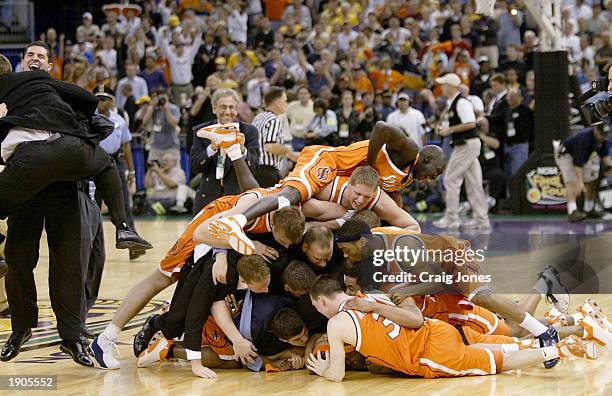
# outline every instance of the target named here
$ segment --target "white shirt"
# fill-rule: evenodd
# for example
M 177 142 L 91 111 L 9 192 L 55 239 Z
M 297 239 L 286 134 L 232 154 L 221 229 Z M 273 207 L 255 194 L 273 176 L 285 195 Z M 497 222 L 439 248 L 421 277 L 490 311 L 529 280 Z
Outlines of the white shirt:
M 161 47 L 168 61 L 170 68 L 170 72 L 173 84 L 176 85 L 185 85 L 190 84 L 193 79 L 192 70 L 192 65 L 194 61 L 194 58 L 202 42 L 201 34 L 198 34 L 192 45 L 184 50 L 183 54 L 180 58 L 175 51 L 171 50 L 167 39 L 162 36 L 160 40 Z
M 578 37 L 574 34 L 567 36 L 563 34 L 560 40 L 560 45 L 561 49 L 564 49 L 568 51 L 568 55 L 570 55 L 574 61 L 580 60 L 582 56 L 582 51 L 580 47 L 580 41 Z
M 116 75 L 117 69 L 117 52 L 114 48 L 109 50 L 101 50 L 99 53 L 103 65 L 108 68 L 112 75 Z
M 337 37 L 337 41 L 338 47 L 339 48 L 345 51 L 349 49 L 350 45 L 350 41 L 354 39 L 358 36 L 358 33 L 352 30 L 348 33 L 350 34 L 346 34 L 343 32 L 339 33 Z
M 424 132 L 424 125 L 426 122 L 424 115 L 419 110 L 409 107 L 407 111 L 403 113 L 399 110 L 394 111 L 388 115 L 386 122 L 401 129 L 405 134 L 411 138 L 418 144 L 419 148 L 422 148 L 422 144 Z
M 255 109 L 259 108 L 263 106 L 263 98 L 265 94 L 268 90 L 270 86 L 269 80 L 260 81 L 259 79 L 252 79 L 247 82 L 247 102 L 250 107 Z
M 456 108 L 457 114 L 462 124 L 476 121 L 476 117 L 474 112 L 474 108 L 470 101 L 464 98 L 463 98 L 458 101 Z M 447 101 L 447 111 L 450 106 L 459 94 L 458 92 L 457 94 Z
M 248 16 L 246 12 L 241 14 L 238 10 L 233 10 L 231 14 L 227 18 L 227 26 L 228 32 L 230 36 L 231 41 L 238 42 L 247 42 L 247 26 Z
M 487 115 L 490 115 L 494 107 L 499 101 L 503 99 L 503 97 L 507 94 L 507 90 L 505 90 L 495 96 L 491 101 L 488 106 L 487 111 Z
M 11 157 L 19 145 L 26 142 L 45 140 L 51 136 L 52 132 L 20 127 L 15 127 L 10 130 L 6 137 L 2 142 L 0 148 L 0 153 L 5 163 Z
M 480 97 L 473 95 L 469 95 L 467 98 L 472 104 L 474 108 L 475 113 L 478 113 L 483 114 L 484 112 L 484 104 Z
M 118 82 L 116 92 L 116 102 L 118 108 L 122 109 L 127 99 L 122 92 L 122 88 L 124 84 L 129 83 L 132 87 L 132 93 L 135 100 L 136 100 L 142 96 L 148 95 L 148 87 L 145 80 L 139 76 L 135 76 L 131 80 L 126 77 L 123 78 Z

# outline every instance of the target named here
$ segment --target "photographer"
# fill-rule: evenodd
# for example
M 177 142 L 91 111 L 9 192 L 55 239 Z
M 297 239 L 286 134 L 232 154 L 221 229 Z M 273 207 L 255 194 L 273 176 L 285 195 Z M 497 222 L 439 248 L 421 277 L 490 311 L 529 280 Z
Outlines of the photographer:
M 555 161 L 561 172 L 566 186 L 568 221 L 573 222 L 579 222 L 588 217 L 599 218 L 600 214 L 594 211 L 595 182 L 598 176 L 601 158 L 608 167 L 612 166 L 612 162 L 608 152 L 608 145 L 603 130 L 603 124 L 599 123 L 573 135 L 563 141 L 555 150 Z M 577 208 L 576 199 L 584 192 L 585 194 L 583 212 Z M 597 152 L 597 156 L 591 156 L 592 152 Z
M 178 107 L 170 102 L 167 93 L 161 90 L 157 90 L 152 92 L 153 99 L 151 104 L 145 111 L 143 118 L 143 122 L 145 129 L 150 135 L 150 150 L 148 160 L 151 161 L 156 160 L 161 161 L 164 154 L 169 153 L 173 154 L 176 158 L 180 158 L 180 145 L 178 135 L 180 131 L 178 127 L 180 119 L 180 111 Z
M 145 186 L 147 190 L 147 198 L 148 206 L 152 207 L 156 213 L 163 214 L 168 210 L 178 213 L 186 213 L 185 203 L 188 198 L 195 199 L 195 191 L 189 188 L 186 184 L 186 176 L 184 172 L 177 164 L 177 158 L 169 153 L 165 153 L 161 163 L 157 160 L 149 161 L 149 168 L 145 176 Z

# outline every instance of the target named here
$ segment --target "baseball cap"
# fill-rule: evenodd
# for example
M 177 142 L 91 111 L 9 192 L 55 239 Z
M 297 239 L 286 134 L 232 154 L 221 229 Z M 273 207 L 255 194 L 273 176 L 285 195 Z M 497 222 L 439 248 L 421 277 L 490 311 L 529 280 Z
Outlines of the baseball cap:
M 398 100 L 404 99 L 405 100 L 409 100 L 410 98 L 410 97 L 407 93 L 403 92 L 402 92 L 398 94 L 397 99 Z
M 98 85 L 94 88 L 93 93 L 96 97 L 109 97 L 107 98 L 115 99 L 115 92 L 109 87 L 102 84 L 101 84 L 99 85 Z
M 443 76 L 435 79 L 435 83 L 442 85 L 446 84 L 455 87 L 459 87 L 462 83 L 460 78 L 459 77 L 459 76 L 454 73 L 448 73 Z
M 478 58 L 478 63 L 489 62 L 489 60 L 488 56 L 484 55 L 483 55 Z
M 144 95 L 140 97 L 135 101 L 135 104 L 140 105 L 146 103 L 150 103 L 151 101 L 151 100 L 150 96 L 146 95 Z
M 92 21 L 93 17 L 92 14 L 89 12 L 85 12 L 82 14 L 82 18 L 85 19 L 91 19 Z

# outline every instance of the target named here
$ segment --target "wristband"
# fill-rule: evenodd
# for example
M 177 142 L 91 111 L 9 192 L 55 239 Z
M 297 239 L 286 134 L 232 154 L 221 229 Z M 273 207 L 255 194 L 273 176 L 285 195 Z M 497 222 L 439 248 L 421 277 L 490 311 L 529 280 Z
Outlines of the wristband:
M 346 222 L 346 220 L 342 218 L 338 218 L 340 219 L 335 219 L 335 220 L 341 228 Z

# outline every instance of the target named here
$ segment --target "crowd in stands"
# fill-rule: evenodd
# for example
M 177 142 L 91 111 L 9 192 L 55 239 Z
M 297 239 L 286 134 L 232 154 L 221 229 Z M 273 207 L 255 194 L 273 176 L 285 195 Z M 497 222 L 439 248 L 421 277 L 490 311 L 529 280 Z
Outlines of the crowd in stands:
M 194 191 L 184 187 L 199 172 L 188 167 L 193 126 L 216 119 L 210 104 L 216 89 L 233 88 L 242 98 L 237 109 L 237 119 L 248 124 L 264 109 L 266 92 L 273 86 L 285 87 L 289 105 L 281 116 L 283 141 L 295 153 L 308 144 L 345 145 L 367 138 L 378 119 L 399 127 L 420 145 L 434 143 L 450 148 L 436 132 L 437 118 L 445 104 L 433 79 L 451 71 L 461 77 L 463 94 L 471 100 L 478 116 L 483 118 L 481 163 L 492 206 L 508 195 L 508 181 L 526 159 L 532 147 L 534 131 L 534 53 L 540 50 L 539 28 L 522 1 L 496 1 L 494 16 L 476 15 L 474 1 L 386 0 L 225 0 L 148 0 L 105 5 L 103 18 L 94 18 L 91 12 L 84 12 L 77 32 L 64 32 L 57 26 L 48 28 L 41 38 L 53 48 L 53 76 L 92 90 L 101 83 L 115 90 L 117 109 L 127 118 L 133 136 L 132 149 L 143 151 L 147 170 L 137 177 L 137 189 L 148 189 L 148 199 L 160 203 L 179 194 L 182 201 L 193 198 Z M 589 82 L 605 74 L 612 63 L 611 0 L 566 0 L 562 1 L 563 46 L 568 52 L 573 76 L 575 96 L 589 88 Z M 444 204 L 441 183 L 434 181 L 426 186 L 415 186 L 403 195 L 407 209 L 424 212 L 443 210 Z

